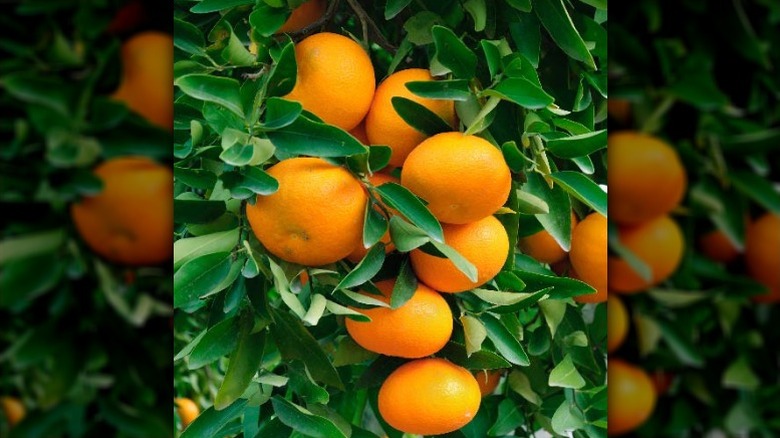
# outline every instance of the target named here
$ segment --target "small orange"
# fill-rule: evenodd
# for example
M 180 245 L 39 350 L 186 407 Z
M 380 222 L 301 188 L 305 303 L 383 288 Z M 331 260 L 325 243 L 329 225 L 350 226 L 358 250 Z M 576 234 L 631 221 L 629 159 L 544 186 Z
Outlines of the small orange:
M 746 240 L 745 255 L 745 261 L 750 275 L 769 289 L 769 293 L 753 297 L 756 302 L 780 302 L 780 215 L 767 213 L 760 217 L 748 228 Z
M 630 121 L 631 117 L 631 102 L 625 99 L 611 98 L 607 101 L 608 107 L 608 115 L 623 125 L 627 125 Z
M 277 30 L 276 34 L 295 32 L 299 31 L 316 22 L 324 15 L 327 7 L 327 0 L 308 0 L 293 10 L 291 14 L 279 30 Z
M 595 212 L 590 214 L 577 224 L 572 232 L 571 247 L 569 258 L 572 266 L 571 277 L 579 279 L 596 289 L 595 293 L 576 296 L 575 300 L 579 302 L 604 302 L 607 298 L 607 219 L 601 214 Z
M 370 351 L 390 356 L 409 358 L 420 358 L 436 353 L 449 341 L 453 328 L 453 316 L 445 299 L 437 292 L 418 282 L 418 286 L 410 300 L 397 309 L 378 307 L 367 309 L 354 309 L 371 318 L 371 322 L 363 322 L 350 319 L 344 320 L 349 334 L 358 344 Z M 375 283 L 384 296 L 367 295 L 389 304 L 395 280 L 385 280 Z
M 177 409 L 177 413 L 181 421 L 182 429 L 186 429 L 198 416 L 200 414 L 200 410 L 196 403 L 192 400 L 188 398 L 175 398 L 175 402 Z
M 566 258 L 567 253 L 558 243 L 547 230 L 543 229 L 533 234 L 520 238 L 518 242 L 519 247 L 523 253 L 528 255 L 540 262 L 552 265 L 562 261 Z M 571 229 L 573 230 L 578 222 L 576 216 L 573 212 L 571 215 Z
M 482 397 L 488 396 L 494 392 L 497 387 L 504 372 L 501 368 L 496 370 L 483 370 L 473 373 L 479 386 Z
M 365 122 L 363 121 L 354 128 L 348 132 L 364 145 L 369 145 L 371 144 L 367 136 L 365 125 Z
M 356 127 L 368 112 L 376 87 L 374 69 L 368 54 L 358 43 L 343 35 L 325 32 L 309 36 L 296 44 L 295 51 L 297 66 L 297 78 L 294 88 L 285 98 L 300 102 L 305 109 L 315 114 L 325 122 L 349 131 Z
M 394 370 L 381 386 L 378 397 L 378 408 L 383 419 L 394 428 L 405 433 L 424 435 L 439 435 L 455 431 L 469 423 L 477 413 L 481 402 L 481 395 L 479 385 L 473 375 L 466 369 L 439 358 L 426 358 L 409 362 Z
M 703 254 L 710 259 L 719 262 L 728 263 L 736 259 L 739 254 L 739 250 L 735 246 L 721 230 L 716 229 L 710 231 L 699 238 L 699 245 Z
M 652 381 L 645 371 L 620 359 L 610 359 L 608 366 L 608 435 L 613 436 L 624 434 L 634 430 L 643 424 L 653 412 L 657 398 Z
M 399 180 L 393 176 L 382 173 L 375 173 L 368 177 L 369 182 L 376 187 L 389 182 L 399 183 Z M 347 256 L 348 260 L 354 263 L 357 263 L 363 259 L 369 250 L 363 246 L 361 238 L 361 242 L 351 254 Z M 395 247 L 392 243 L 389 228 L 380 240 L 381 242 L 385 244 L 385 252 L 388 253 L 392 251 Z M 385 206 L 391 214 L 398 214 L 395 211 Z M 375 209 L 381 213 L 381 209 L 375 205 Z
M 71 217 L 79 234 L 93 251 L 111 261 L 127 265 L 153 265 L 170 260 L 172 256 L 173 234 L 173 176 L 170 169 L 145 157 L 122 157 L 107 160 L 94 169 L 94 174 L 103 181 L 103 190 L 96 195 L 86 197 L 71 205 Z
M 649 282 L 641 278 L 630 266 L 627 262 L 615 256 L 610 256 L 608 263 L 609 285 L 610 289 L 620 293 L 633 293 L 638 292 L 660 283 L 670 277 L 678 267 L 682 259 L 684 251 L 684 239 L 680 226 L 668 216 L 664 215 L 656 219 L 634 226 L 619 227 L 619 237 L 621 244 L 629 250 L 650 267 L 652 271 L 652 277 Z
M 674 380 L 674 374 L 670 372 L 661 370 L 656 370 L 651 373 L 650 377 L 653 383 L 656 394 L 659 396 L 666 394 L 671 386 Z
M 477 281 L 473 282 L 448 259 L 428 254 L 419 249 L 413 250 L 410 254 L 411 263 L 415 273 L 421 281 L 438 291 L 454 293 L 466 291 L 478 287 L 487 282 L 500 272 L 508 256 L 509 242 L 507 233 L 500 221 L 493 216 L 489 216 L 475 222 L 461 225 L 442 224 L 445 243 L 454 249 L 477 268 Z
M 637 132 L 625 131 L 611 134 L 608 139 L 608 153 L 609 215 L 611 219 L 620 224 L 637 224 L 667 214 L 679 204 L 683 197 L 687 186 L 686 172 L 675 149 L 657 138 Z
M 401 175 L 402 184 L 427 202 L 427 206 L 436 218 L 445 223 L 462 224 L 473 222 L 491 215 L 505 204 L 511 188 L 511 177 L 509 169 L 500 150 L 482 138 L 457 132 L 448 132 L 438 134 L 425 140 L 410 153 L 405 162 Z
M 608 322 L 607 339 L 608 353 L 611 353 L 619 348 L 625 340 L 629 329 L 629 319 L 627 309 L 621 299 L 614 295 L 610 295 L 607 300 L 607 306 Z
M 435 81 L 427 69 L 412 68 L 395 72 L 382 81 L 378 87 L 365 121 L 367 135 L 372 144 L 385 145 L 389 146 L 392 150 L 390 165 L 397 167 L 403 166 L 405 160 L 411 151 L 427 137 L 409 125 L 399 116 L 392 104 L 392 97 L 401 97 L 409 99 L 425 107 L 438 115 L 451 126 L 455 126 L 455 119 L 454 102 L 450 100 L 437 100 L 419 97 L 406 88 L 407 82 L 426 81 Z
M 274 255 L 289 262 L 310 266 L 319 266 L 335 262 L 349 255 L 362 241 L 362 231 L 367 195 L 361 183 L 344 168 L 329 163 L 323 159 L 302 157 L 283 160 L 266 171 L 279 182 L 279 191 L 267 196 L 257 195 L 255 204 L 246 206 L 247 218 L 258 240 Z
M 26 415 L 26 409 L 21 400 L 15 397 L 5 396 L 0 398 L 0 406 L 7 420 L 10 427 L 13 427 L 23 420 Z

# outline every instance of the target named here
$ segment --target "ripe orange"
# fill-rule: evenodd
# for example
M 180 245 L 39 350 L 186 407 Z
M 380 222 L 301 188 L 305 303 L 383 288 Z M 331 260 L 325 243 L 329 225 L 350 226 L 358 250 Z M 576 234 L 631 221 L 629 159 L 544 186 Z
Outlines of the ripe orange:
M 613 118 L 617 121 L 626 126 L 630 121 L 631 117 L 631 104 L 628 100 L 624 99 L 610 98 L 607 103 L 608 103 L 608 112 L 609 116 Z
M 629 318 L 627 309 L 621 299 L 614 295 L 608 296 L 607 304 L 608 322 L 607 339 L 608 353 L 611 353 L 619 348 L 625 340 L 629 329 Z
M 661 370 L 657 370 L 652 372 L 650 376 L 656 393 L 659 397 L 668 391 L 671 386 L 673 382 L 675 377 L 673 373 Z
M 411 299 L 402 306 L 394 310 L 389 308 L 379 307 L 368 309 L 354 309 L 371 318 L 371 322 L 362 322 L 347 318 L 345 322 L 349 335 L 360 345 L 370 351 L 390 356 L 409 358 L 420 358 L 436 353 L 449 341 L 453 328 L 453 316 L 445 299 L 437 292 L 418 282 L 418 286 Z M 368 295 L 388 303 L 396 280 L 385 280 L 375 283 L 384 296 Z
M 171 36 L 165 33 L 153 31 L 145 31 L 132 37 L 123 43 L 121 52 L 122 66 L 122 77 L 118 88 L 111 97 L 123 102 L 133 111 L 139 114 L 154 124 L 169 130 L 173 130 L 173 75 L 171 67 L 173 60 L 173 41 Z
M 276 33 L 278 34 L 298 31 L 305 28 L 319 20 L 325 12 L 327 7 L 327 0 L 308 0 L 293 10 L 291 14 L 282 26 Z
M 522 252 L 532 257 L 542 263 L 546 263 L 552 265 L 565 259 L 567 252 L 563 250 L 556 240 L 552 236 L 548 231 L 543 229 L 533 234 L 519 239 L 518 244 Z M 578 222 L 576 216 L 573 212 L 571 215 L 571 229 L 573 230 Z
M 687 184 L 686 172 L 676 151 L 666 143 L 652 136 L 635 132 L 626 131 L 609 135 L 608 150 L 609 216 L 616 222 L 622 224 L 636 224 L 653 219 L 668 213 L 678 205 L 684 196 Z
M 608 366 L 608 434 L 611 436 L 620 435 L 635 430 L 649 418 L 655 408 L 656 395 L 652 381 L 645 371 L 620 359 L 610 359 Z
M 497 370 L 484 370 L 473 373 L 477 381 L 482 397 L 492 394 L 498 385 L 503 374 L 504 370 L 499 369 Z
M 26 415 L 26 409 L 21 400 L 15 397 L 7 396 L 3 397 L 0 397 L 0 406 L 7 420 L 10 427 L 14 427 L 18 423 L 23 420 Z
M 362 241 L 362 229 L 367 196 L 361 183 L 343 167 L 331 164 L 320 158 L 294 158 L 282 161 L 266 171 L 279 182 L 279 191 L 268 196 L 258 195 L 254 205 L 247 205 L 246 214 L 253 231 L 262 244 L 274 255 L 287 261 L 309 266 L 317 266 L 335 262 L 349 255 Z
M 453 224 L 465 224 L 490 216 L 505 204 L 511 188 L 510 171 L 500 150 L 482 138 L 457 132 L 447 132 L 438 134 L 425 140 L 410 153 L 402 168 L 401 179 L 403 185 L 426 201 L 431 212 L 442 222 Z
M 739 251 L 723 232 L 721 230 L 715 229 L 703 235 L 699 239 L 699 243 L 701 250 L 704 255 L 712 260 L 719 262 L 726 263 L 733 261 L 739 255 Z
M 175 403 L 177 407 L 177 412 L 181 421 L 182 425 L 182 429 L 186 429 L 190 423 L 191 423 L 197 418 L 200 413 L 200 409 L 194 401 L 188 398 L 175 398 Z
M 780 267 L 780 215 L 767 213 L 760 217 L 748 228 L 746 240 L 745 259 L 748 271 L 753 278 L 766 286 L 770 291 L 766 294 L 754 297 L 755 302 L 775 302 L 780 301 Z
M 95 175 L 103 181 L 103 190 L 96 195 L 86 197 L 71 206 L 71 216 L 78 232 L 93 251 L 111 261 L 127 265 L 152 265 L 170 260 L 172 256 L 173 232 L 173 177 L 170 169 L 145 157 L 121 157 L 105 161 L 94 170 Z
M 481 400 L 479 385 L 473 375 L 466 369 L 439 358 L 428 358 L 411 361 L 396 369 L 385 381 L 379 390 L 378 407 L 383 419 L 393 427 L 405 433 L 424 435 L 439 435 L 454 431 L 468 424 L 477 413 Z
M 607 298 L 607 219 L 601 214 L 595 212 L 590 214 L 577 224 L 572 232 L 571 247 L 569 257 L 572 267 L 571 277 L 579 279 L 596 289 L 595 293 L 577 296 L 575 300 L 579 302 L 604 302 Z
M 509 249 L 509 241 L 506 231 L 500 221 L 493 216 L 489 216 L 475 222 L 461 225 L 442 224 L 445 243 L 453 248 L 475 266 L 478 272 L 477 281 L 473 282 L 448 259 L 428 254 L 418 248 L 409 253 L 413 269 L 419 279 L 429 286 L 439 291 L 453 293 L 466 291 L 482 285 L 499 273 L 507 258 Z
M 610 256 L 608 263 L 609 285 L 610 289 L 620 293 L 634 293 L 658 284 L 670 277 L 680 264 L 684 251 L 684 238 L 680 227 L 668 215 L 634 226 L 619 227 L 619 237 L 621 244 L 631 251 L 652 269 L 652 277 L 650 281 L 645 281 L 623 260 L 615 256 Z
M 347 37 L 335 33 L 321 32 L 310 36 L 296 44 L 295 51 L 297 66 L 297 79 L 293 90 L 285 98 L 300 102 L 305 109 L 315 114 L 325 122 L 339 127 L 347 131 L 352 130 L 363 120 L 371 104 L 376 85 L 373 65 L 368 55 L 359 44 Z
M 392 176 L 381 173 L 375 173 L 368 178 L 368 179 L 371 184 L 376 187 L 388 182 L 400 183 L 398 179 Z M 354 263 L 357 263 L 364 258 L 368 251 L 368 249 L 363 246 L 361 238 L 361 242 L 351 254 L 347 256 L 348 260 Z M 380 240 L 380 241 L 385 244 L 385 253 L 391 252 L 395 248 L 391 241 L 389 229 Z M 391 214 L 398 214 L 395 211 L 386 207 Z M 375 207 L 381 214 L 381 209 L 376 206 Z
M 451 126 L 455 126 L 455 119 L 454 102 L 450 100 L 437 100 L 419 97 L 407 89 L 405 84 L 409 82 L 435 80 L 427 69 L 412 68 L 395 72 L 382 81 L 378 87 L 365 121 L 367 135 L 372 144 L 386 145 L 393 149 L 389 164 L 400 168 L 411 151 L 427 137 L 407 124 L 398 114 L 392 104 L 392 97 L 403 97 L 420 104 L 438 115 Z
M 365 125 L 365 122 L 363 121 L 354 128 L 348 132 L 364 145 L 369 145 L 371 144 L 367 136 Z

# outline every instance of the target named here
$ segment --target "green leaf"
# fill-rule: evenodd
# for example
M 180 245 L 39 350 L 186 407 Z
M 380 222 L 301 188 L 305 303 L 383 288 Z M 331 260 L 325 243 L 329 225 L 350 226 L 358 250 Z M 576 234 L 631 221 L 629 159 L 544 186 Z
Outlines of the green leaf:
M 411 0 L 387 0 L 385 7 L 384 14 L 385 20 L 390 20 L 396 16 L 406 8 L 411 2 Z
M 201 413 L 182 433 L 180 438 L 197 438 L 219 436 L 218 432 L 227 424 L 241 415 L 244 409 L 247 404 L 247 400 L 239 400 L 224 409 L 218 411 L 214 407 L 210 407 Z
M 432 28 L 432 34 L 436 50 L 435 59 L 442 65 L 450 70 L 456 78 L 469 80 L 475 76 L 477 63 L 477 57 L 468 47 L 465 43 L 458 38 L 453 31 L 446 27 L 435 24 Z
M 57 285 L 63 275 L 65 266 L 59 260 L 55 253 L 47 253 L 13 261 L 7 262 L 0 271 L 0 309 L 7 308 L 13 308 L 24 305 L 35 297 L 48 291 Z
M 484 349 L 468 354 L 465 345 L 450 340 L 436 355 L 443 357 L 460 366 L 474 370 L 486 370 L 503 369 L 511 367 L 511 363 L 501 356 L 491 351 Z
M 487 337 L 487 332 L 484 326 L 480 320 L 470 315 L 464 314 L 459 318 L 464 330 L 464 334 L 466 353 L 468 357 L 472 354 L 481 350 L 483 342 Z
M 364 249 L 372 246 L 379 242 L 388 230 L 388 222 L 384 215 L 377 210 L 373 202 L 368 202 L 365 209 L 363 235 L 362 238 Z
M 571 401 L 564 400 L 555 411 L 551 420 L 551 424 L 554 431 L 559 434 L 563 435 L 567 433 L 567 431 L 574 429 L 581 429 L 585 424 L 583 420 L 582 415 L 577 407 L 572 405 Z
M 215 292 L 225 278 L 229 274 L 232 262 L 232 258 L 230 252 L 220 252 L 201 256 L 184 263 L 174 275 L 173 281 L 174 291 L 174 308 L 178 308 L 191 305 L 198 302 L 199 297 Z
M 553 103 L 555 99 L 536 84 L 525 78 L 506 78 L 492 89 L 485 90 L 482 94 L 493 96 L 497 96 L 515 103 L 525 108 L 532 109 L 542 109 Z
M 214 76 L 203 74 L 189 74 L 181 77 L 175 80 L 174 84 L 190 97 L 219 105 L 227 109 L 241 118 L 245 117 L 241 101 L 240 88 L 239 82 L 232 78 Z
M 239 6 L 254 4 L 255 0 L 202 0 L 196 4 L 189 10 L 194 13 L 206 13 L 215 12 L 234 7 Z
M 455 266 L 460 271 L 472 282 L 476 282 L 478 275 L 477 268 L 468 260 L 459 253 L 453 248 L 447 244 L 434 241 L 432 241 L 433 246 L 450 260 Z
M 333 422 L 328 419 L 314 414 L 308 410 L 292 403 L 279 396 L 274 396 L 271 400 L 274 410 L 279 419 L 286 425 L 308 437 L 317 438 L 348 438 Z
M 594 132 L 547 140 L 546 143 L 547 149 L 553 154 L 561 158 L 573 158 L 586 156 L 594 152 L 607 147 L 607 130 L 600 130 Z
M 398 216 L 391 216 L 389 223 L 390 234 L 392 240 L 399 252 L 408 252 L 421 246 L 431 241 L 429 236 L 421 229 L 409 223 Z
M 345 131 L 337 127 L 311 120 L 305 117 L 298 117 L 296 121 L 285 127 L 278 130 L 267 132 L 268 137 L 277 149 L 288 155 L 307 155 L 321 157 L 342 157 L 364 153 L 368 150 L 353 137 Z
M 567 304 L 561 300 L 545 300 L 538 303 L 550 332 L 552 338 L 555 338 L 556 333 L 559 326 L 563 320 L 566 312 L 566 308 Z
M 15 73 L 13 74 L 4 75 L 2 84 L 4 89 L 12 96 L 25 102 L 41 105 L 54 111 L 61 115 L 69 115 L 72 107 L 73 95 L 73 88 L 64 86 L 60 81 L 47 77 L 40 77 L 36 75 L 27 73 Z
M 676 327 L 666 321 L 656 320 L 664 340 L 681 363 L 688 366 L 698 368 L 704 366 L 705 360 L 700 351 L 691 341 L 683 336 Z
M 266 88 L 267 95 L 271 97 L 276 96 L 284 96 L 291 92 L 297 80 L 297 66 L 294 49 L 294 45 L 289 41 L 282 49 L 279 54 L 275 64 L 269 75 L 268 84 Z
M 279 129 L 290 125 L 298 118 L 302 111 L 302 106 L 299 102 L 291 101 L 276 97 L 271 97 L 266 100 L 265 119 L 262 126 L 266 129 Z
M 379 272 L 385 259 L 385 246 L 381 242 L 376 244 L 371 248 L 363 259 L 340 281 L 335 290 L 352 288 L 363 284 L 367 282 Z
M 597 212 L 605 216 L 608 214 L 607 203 L 607 193 L 588 177 L 578 172 L 570 171 L 551 172 L 550 177 L 572 196 L 581 201 Z
M 211 222 L 221 216 L 226 210 L 226 205 L 224 201 L 191 200 L 189 199 L 174 199 L 174 221 L 177 223 L 182 223 L 199 224 Z
M 780 195 L 771 182 L 765 178 L 753 173 L 745 171 L 734 171 L 730 173 L 731 180 L 736 188 L 754 201 L 768 210 L 776 214 L 780 214 Z
M 722 384 L 724 388 L 731 388 L 752 391 L 758 388 L 761 383 L 758 377 L 751 368 L 748 360 L 745 356 L 741 356 L 729 365 L 722 377 Z
M 408 300 L 412 298 L 418 286 L 417 279 L 413 271 L 409 258 L 405 258 L 401 264 L 398 276 L 396 277 L 391 296 L 390 305 L 391 309 L 397 309 L 405 304 Z
M 525 12 L 530 12 L 532 8 L 531 4 L 531 0 L 507 0 L 507 3 L 514 8 L 520 11 Z
M 188 53 L 196 55 L 202 53 L 205 46 L 205 40 L 203 34 L 195 25 L 174 17 L 174 46 Z
M 486 313 L 481 316 L 481 320 L 486 328 L 488 337 L 493 343 L 501 355 L 507 360 L 513 364 L 521 366 L 526 366 L 530 365 L 530 361 L 524 349 L 518 340 L 506 327 L 500 320 L 491 314 Z
M 507 377 L 507 382 L 509 387 L 528 401 L 538 406 L 542 405 L 542 398 L 535 392 L 527 375 L 515 368 Z
M 575 26 L 565 6 L 563 0 L 533 0 L 533 9 L 543 25 L 547 30 L 553 40 L 568 56 L 584 63 L 591 69 L 597 69 L 594 60 L 586 45 Z
M 241 317 L 241 330 L 237 346 L 231 355 L 225 376 L 215 397 L 214 406 L 217 410 L 221 410 L 229 406 L 242 396 L 257 372 L 262 360 L 267 331 L 263 330 L 253 333 L 254 321 L 252 314 L 248 313 Z
M 544 274 L 523 270 L 516 270 L 512 272 L 526 284 L 526 291 L 538 291 L 553 288 L 549 293 L 551 297 L 557 300 L 595 292 L 591 286 L 579 280 L 565 277 L 559 277 L 552 274 Z
M 452 131 L 452 127 L 445 122 L 441 117 L 424 106 L 416 102 L 401 96 L 394 96 L 391 100 L 394 109 L 401 118 L 408 124 L 418 131 L 428 136 L 432 136 L 439 133 Z
M 487 432 L 487 436 L 495 437 L 513 434 L 516 429 L 525 424 L 526 420 L 524 412 L 521 411 L 518 404 L 514 401 L 508 398 L 505 398 L 499 403 L 498 408 L 497 419 Z
M 439 222 L 427 208 L 423 202 L 409 190 L 402 186 L 396 183 L 388 182 L 376 188 L 385 204 L 389 207 L 398 211 L 412 223 L 424 231 L 433 240 L 440 243 L 444 241 L 442 228 Z M 391 217 L 391 227 L 393 222 Z
M 578 389 L 582 388 L 586 382 L 576 368 L 571 357 L 568 353 L 561 362 L 557 364 L 550 373 L 548 381 L 549 386 L 554 387 L 558 387 Z
M 194 348 L 189 356 L 188 369 L 193 370 L 211 363 L 231 352 L 236 346 L 239 335 L 239 330 L 238 319 L 235 317 L 231 317 L 220 322 L 202 333 L 204 334 L 200 341 Z
M 407 82 L 405 85 L 407 89 L 416 95 L 424 98 L 448 100 L 464 101 L 468 99 L 471 94 L 467 80 L 457 80 L 418 81 Z
M 3 239 L 0 243 L 0 266 L 12 261 L 23 259 L 33 256 L 46 254 L 55 252 L 66 240 L 65 229 L 56 229 L 54 230 L 37 232 Z
M 571 244 L 571 204 L 569 196 L 566 192 L 560 185 L 556 185 L 551 189 L 540 174 L 534 172 L 527 175 L 528 182 L 523 186 L 523 190 L 528 192 L 544 201 L 550 209 L 549 213 L 545 214 L 536 214 L 535 216 L 547 232 L 551 235 L 564 251 L 569 251 Z
M 470 14 L 474 21 L 474 31 L 481 32 L 485 30 L 487 18 L 487 9 L 486 0 L 468 0 L 463 4 L 463 8 Z
M 213 233 L 201 236 L 184 238 L 175 241 L 173 245 L 173 265 L 175 271 L 187 262 L 195 258 L 208 254 L 223 252 L 228 252 L 237 245 L 239 236 L 239 228 L 231 230 Z
M 258 2 L 249 16 L 249 22 L 253 30 L 265 37 L 272 36 L 276 31 L 280 29 L 287 18 L 289 14 L 286 8 L 278 8 L 272 7 L 263 2 Z

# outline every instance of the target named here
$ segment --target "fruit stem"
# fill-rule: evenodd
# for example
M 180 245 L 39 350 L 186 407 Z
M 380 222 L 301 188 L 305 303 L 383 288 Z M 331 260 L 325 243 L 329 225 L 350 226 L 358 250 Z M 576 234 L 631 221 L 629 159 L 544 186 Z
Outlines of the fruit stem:
M 659 128 L 658 124 L 661 117 L 673 106 L 676 101 L 675 97 L 671 95 L 666 95 L 659 105 L 654 110 L 645 120 L 641 127 L 640 132 L 647 134 L 650 134 L 654 132 Z

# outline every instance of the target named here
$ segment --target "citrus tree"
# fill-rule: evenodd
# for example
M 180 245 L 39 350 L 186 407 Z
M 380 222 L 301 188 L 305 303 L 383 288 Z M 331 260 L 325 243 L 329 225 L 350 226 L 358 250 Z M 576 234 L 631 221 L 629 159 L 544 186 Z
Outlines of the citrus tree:
M 174 300 L 176 397 L 192 399 L 203 412 L 194 421 L 177 414 L 181 436 L 414 436 L 530 436 L 538 431 L 596 437 L 606 435 L 606 136 L 606 1 L 332 1 L 176 0 L 174 13 L 175 75 L 174 164 L 175 189 Z
M 171 371 L 169 356 L 171 333 L 171 173 L 169 169 L 172 118 L 170 91 L 171 37 L 162 35 L 155 15 L 140 2 L 97 1 L 91 2 L 56 2 L 28 1 L 4 3 L 0 43 L 0 136 L 0 198 L 3 212 L 0 238 L 0 437 L 76 437 L 89 436 L 156 437 L 171 436 L 169 378 Z M 154 67 L 138 64 L 138 54 L 157 63 Z M 161 16 L 169 16 L 171 11 L 156 9 Z
M 780 192 L 777 95 L 780 83 L 774 69 L 780 59 L 770 42 L 777 41 L 780 7 L 774 2 L 748 1 L 705 6 L 697 1 L 668 6 L 646 1 L 613 10 L 619 18 L 609 31 L 614 42 L 610 70 L 610 124 L 609 146 L 611 219 L 609 281 L 614 294 L 609 303 L 609 350 L 621 359 L 611 360 L 609 430 L 615 435 L 632 431 L 638 436 L 702 436 L 711 432 L 739 435 L 773 436 L 778 432 L 778 404 L 776 306 L 780 291 Z

